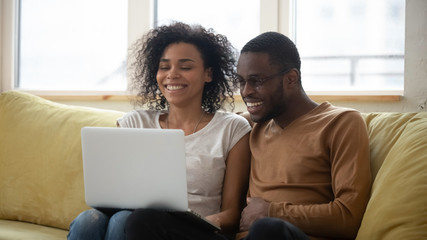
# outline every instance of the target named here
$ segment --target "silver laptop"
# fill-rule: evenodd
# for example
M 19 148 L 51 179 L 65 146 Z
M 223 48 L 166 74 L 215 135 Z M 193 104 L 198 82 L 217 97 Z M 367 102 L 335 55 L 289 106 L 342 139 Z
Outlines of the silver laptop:
M 215 231 L 220 229 L 188 209 L 186 168 L 184 134 L 183 130 L 100 127 L 84 127 L 81 131 L 84 182 L 86 203 L 90 206 L 96 208 L 119 209 L 154 208 L 169 211 Z

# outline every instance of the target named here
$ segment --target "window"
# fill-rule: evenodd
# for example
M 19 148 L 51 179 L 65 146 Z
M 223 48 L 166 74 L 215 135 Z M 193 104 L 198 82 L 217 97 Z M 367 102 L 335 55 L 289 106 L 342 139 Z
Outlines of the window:
M 260 22 L 260 13 L 259 8 L 260 4 L 260 0 L 219 0 L 211 1 L 189 0 L 157 0 L 157 18 L 155 21 L 156 26 L 167 24 L 174 20 L 184 22 L 190 24 L 200 24 L 206 28 L 213 28 L 215 32 L 226 36 L 235 48 L 241 49 L 246 42 L 259 34 Z
M 296 0 L 296 43 L 302 59 L 302 73 L 303 85 L 307 91 L 343 91 L 355 90 L 362 91 L 403 90 L 404 56 L 404 22 L 405 0 L 378 0 L 374 1 L 362 0 Z
M 19 17 L 19 36 L 18 73 L 15 84 L 18 88 L 28 90 L 96 90 L 125 91 L 127 86 L 126 79 L 127 29 L 127 2 L 122 0 L 60 0 L 20 0 Z
M 27 90 L 45 95 L 77 95 L 99 94 L 118 95 L 126 94 L 126 55 L 129 46 L 144 33 L 153 26 L 165 24 L 173 20 L 202 24 L 205 28 L 213 28 L 218 33 L 225 34 L 238 50 L 249 40 L 261 32 L 270 31 L 279 31 L 292 38 L 296 43 L 302 58 L 302 74 L 304 88 L 311 94 L 324 94 L 325 91 L 340 95 L 346 94 L 359 94 L 364 91 L 372 91 L 375 95 L 384 90 L 403 92 L 404 35 L 404 22 L 405 0 L 378 0 L 374 1 L 362 0 L 231 0 L 202 1 L 198 0 L 93 0 L 89 1 L 81 0 L 2 0 L 2 36 L 2 65 L 1 91 L 15 88 Z

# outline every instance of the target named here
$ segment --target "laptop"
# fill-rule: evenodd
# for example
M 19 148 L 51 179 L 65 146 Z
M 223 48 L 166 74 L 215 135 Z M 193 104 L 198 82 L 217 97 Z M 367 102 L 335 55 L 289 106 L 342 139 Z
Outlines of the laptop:
M 187 208 L 188 206 L 184 131 L 175 129 L 157 129 L 102 127 L 82 127 L 81 134 L 84 182 L 86 204 L 94 208 L 107 209 L 126 209 L 151 208 L 165 210 L 189 220 L 203 228 L 215 231 L 221 230 L 217 226 Z

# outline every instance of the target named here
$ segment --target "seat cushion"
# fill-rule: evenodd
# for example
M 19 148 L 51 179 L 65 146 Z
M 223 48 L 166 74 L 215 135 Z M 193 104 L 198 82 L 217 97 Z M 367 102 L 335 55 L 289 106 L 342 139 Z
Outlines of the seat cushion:
M 356 239 L 427 239 L 427 113 L 372 113 L 365 116 L 370 136 L 371 158 L 375 179 L 373 183 L 371 196 Z
M 124 114 L 120 112 L 103 110 L 84 107 L 71 106 L 55 103 L 30 94 L 15 91 L 0 94 L 0 215 L 0 219 L 6 219 L 30 222 L 64 229 L 68 229 L 70 222 L 82 211 L 89 208 L 85 203 L 84 196 L 80 131 L 83 126 L 107 126 L 114 127 L 117 119 Z
M 17 221 L 5 220 L 0 220 L 0 239 L 9 240 L 29 240 L 27 239 L 36 240 L 63 240 L 67 238 L 68 231 L 61 229 L 44 226 L 35 224 Z

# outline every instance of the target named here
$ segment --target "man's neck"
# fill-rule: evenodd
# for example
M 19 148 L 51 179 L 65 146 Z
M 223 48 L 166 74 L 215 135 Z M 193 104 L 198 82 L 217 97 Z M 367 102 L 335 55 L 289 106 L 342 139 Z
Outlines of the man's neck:
M 307 95 L 304 94 L 301 98 L 289 102 L 287 108 L 286 106 L 286 111 L 279 116 L 273 119 L 277 125 L 281 127 L 283 129 L 295 120 L 304 115 L 308 113 L 317 107 L 319 104 L 310 99 Z

